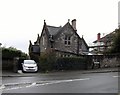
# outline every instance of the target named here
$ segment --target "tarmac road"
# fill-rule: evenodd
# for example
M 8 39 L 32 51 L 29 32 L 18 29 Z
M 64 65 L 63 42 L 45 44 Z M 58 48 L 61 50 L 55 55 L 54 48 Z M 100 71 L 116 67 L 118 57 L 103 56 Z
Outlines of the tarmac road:
M 93 73 L 83 74 L 78 71 L 76 72 L 67 72 L 57 73 L 45 74 L 41 74 L 36 76 L 32 76 L 24 77 L 26 76 L 16 77 L 3 77 L 3 83 L 2 87 L 3 93 L 118 93 L 118 72 L 114 72 L 100 73 Z

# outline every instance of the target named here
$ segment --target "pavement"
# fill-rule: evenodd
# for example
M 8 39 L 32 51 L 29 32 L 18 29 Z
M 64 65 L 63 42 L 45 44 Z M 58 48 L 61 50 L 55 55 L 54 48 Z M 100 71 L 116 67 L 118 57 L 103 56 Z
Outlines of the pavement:
M 29 77 L 33 76 L 44 75 L 48 75 L 58 73 L 72 72 L 80 72 L 82 74 L 95 73 L 101 73 L 114 72 L 120 72 L 120 70 L 117 66 L 116 68 L 103 68 L 95 69 L 85 70 L 81 70 L 77 71 L 79 70 L 75 71 L 70 71 L 68 70 L 64 71 L 66 70 L 62 71 L 57 71 L 42 73 L 43 72 L 33 73 L 22 73 L 22 71 L 20 70 L 16 73 L 15 73 L 11 71 L 2 71 L 2 75 L 0 75 L 0 77 L 27 77 L 31 76 Z

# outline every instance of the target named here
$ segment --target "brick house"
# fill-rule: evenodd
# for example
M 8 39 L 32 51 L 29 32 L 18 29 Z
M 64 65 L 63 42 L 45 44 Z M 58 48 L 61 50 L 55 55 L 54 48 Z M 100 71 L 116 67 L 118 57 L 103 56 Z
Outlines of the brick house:
M 46 24 L 45 19 L 44 21 L 43 30 L 42 28 L 41 36 L 39 36 L 39 33 L 37 39 L 34 43 L 33 45 L 31 42 L 30 40 L 29 49 L 29 53 L 31 53 L 31 52 L 36 54 L 40 54 L 39 55 L 46 52 L 50 50 L 53 50 L 55 52 L 56 56 L 61 57 L 70 57 L 80 55 L 84 55 L 88 53 L 89 49 L 89 48 L 83 37 L 82 38 L 78 35 L 76 27 L 76 19 L 75 19 L 71 21 L 72 24 L 70 24 L 70 19 L 63 27 L 59 26 L 61 27 L 50 26 Z
M 101 38 L 101 34 L 99 32 L 97 35 L 97 40 L 96 40 L 92 43 L 94 43 L 94 46 L 91 48 L 93 48 L 93 52 L 97 54 L 102 54 L 110 50 L 112 46 L 114 39 L 115 35 L 116 36 L 118 29 L 116 29 L 116 30 L 102 37 Z

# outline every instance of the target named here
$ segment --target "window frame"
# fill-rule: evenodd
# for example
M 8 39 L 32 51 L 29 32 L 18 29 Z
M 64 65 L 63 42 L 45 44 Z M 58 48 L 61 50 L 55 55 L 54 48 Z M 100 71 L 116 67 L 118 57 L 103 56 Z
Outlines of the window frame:
M 70 46 L 71 44 L 71 36 L 67 35 L 65 35 L 64 42 L 64 43 L 66 46 Z

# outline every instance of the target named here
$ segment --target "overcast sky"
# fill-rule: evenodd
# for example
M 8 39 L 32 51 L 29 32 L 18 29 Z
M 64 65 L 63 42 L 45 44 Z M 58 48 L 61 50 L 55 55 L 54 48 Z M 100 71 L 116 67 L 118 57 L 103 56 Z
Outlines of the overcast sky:
M 0 44 L 1 42 L 3 47 L 4 46 L 8 47 L 12 46 L 23 51 L 27 53 L 28 52 L 29 40 L 31 40 L 33 44 L 35 42 L 37 38 L 37 34 L 41 34 L 42 28 L 44 23 L 44 19 L 45 19 L 47 24 L 53 26 L 61 26 L 65 25 L 68 21 L 68 19 L 73 20 L 71 19 L 76 19 L 77 31 L 80 36 L 84 35 L 84 38 L 88 44 L 92 43 L 97 37 L 97 33 L 101 32 L 101 36 L 102 36 L 111 32 L 118 28 L 118 1 L 120 0 L 0 0 Z

